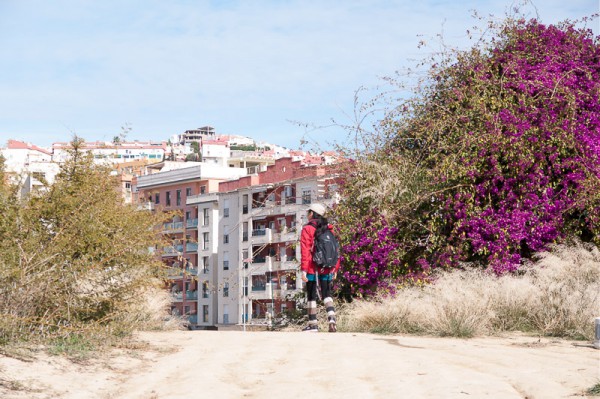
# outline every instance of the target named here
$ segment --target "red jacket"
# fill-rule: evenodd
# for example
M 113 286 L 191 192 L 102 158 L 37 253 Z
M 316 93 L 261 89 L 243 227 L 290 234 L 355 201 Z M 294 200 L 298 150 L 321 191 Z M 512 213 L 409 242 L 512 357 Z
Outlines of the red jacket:
M 340 258 L 336 265 L 332 270 L 324 271 L 314 263 L 312 259 L 313 251 L 313 246 L 316 229 L 316 220 L 314 218 L 302 228 L 300 239 L 301 251 L 301 271 L 305 272 L 308 274 L 316 274 L 317 267 L 319 274 L 324 274 L 336 272 L 337 273 L 340 267 Z M 333 225 L 328 225 L 329 229 L 333 231 Z

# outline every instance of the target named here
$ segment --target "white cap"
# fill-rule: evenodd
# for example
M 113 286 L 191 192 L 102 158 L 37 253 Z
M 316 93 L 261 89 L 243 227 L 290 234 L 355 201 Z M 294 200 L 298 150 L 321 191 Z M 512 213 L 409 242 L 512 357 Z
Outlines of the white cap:
M 321 216 L 324 216 L 326 209 L 322 204 L 314 203 L 309 206 L 309 210 L 310 210 L 317 214 Z

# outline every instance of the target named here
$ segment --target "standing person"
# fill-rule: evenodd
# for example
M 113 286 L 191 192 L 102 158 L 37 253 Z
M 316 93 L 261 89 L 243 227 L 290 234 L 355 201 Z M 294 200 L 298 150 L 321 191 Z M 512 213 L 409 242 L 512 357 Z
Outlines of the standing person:
M 326 209 L 322 204 L 311 204 L 308 211 L 308 222 L 302 229 L 300 238 L 301 250 L 301 264 L 302 280 L 306 283 L 307 293 L 307 301 L 308 325 L 302 330 L 309 332 L 318 332 L 317 311 L 317 300 L 318 294 L 317 290 L 320 289 L 324 305 L 326 309 L 329 325 L 328 332 L 337 332 L 336 326 L 335 311 L 332 296 L 332 290 L 333 282 L 340 267 L 340 262 L 339 258 L 334 268 L 324 269 L 316 265 L 313 258 L 314 239 L 321 233 L 327 229 L 331 230 L 332 227 L 324 216 Z

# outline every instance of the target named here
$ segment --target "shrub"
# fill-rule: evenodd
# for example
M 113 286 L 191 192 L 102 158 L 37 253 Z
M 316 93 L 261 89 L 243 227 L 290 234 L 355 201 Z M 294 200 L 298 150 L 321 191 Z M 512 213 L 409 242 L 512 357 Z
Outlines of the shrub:
M 347 283 L 352 293 L 364 295 L 364 279 L 376 280 L 384 289 L 395 282 L 402 283 L 406 276 L 426 279 L 432 268 L 457 267 L 465 262 L 491 269 L 497 274 L 517 271 L 533 254 L 576 238 L 597 244 L 600 215 L 600 68 L 600 40 L 589 30 L 578 28 L 571 22 L 546 26 L 536 20 L 508 18 L 500 24 L 491 26 L 492 39 L 483 38 L 469 51 L 444 53 L 431 61 L 426 79 L 422 81 L 413 97 L 392 104 L 387 113 L 375 126 L 374 144 L 348 164 L 348 172 L 342 188 L 343 199 L 336 210 L 343 244 Z M 370 248 L 381 253 L 386 265 L 382 266 L 378 256 L 373 262 L 363 252 Z M 368 229 L 374 211 L 378 230 Z M 374 266 L 376 277 L 364 274 Z
M 42 191 L 20 200 L 16 195 L 16 188 L 0 184 L 0 287 L 0 342 L 7 343 L 23 340 L 41 340 L 73 343 L 95 341 L 100 342 L 128 335 L 142 316 L 148 321 L 147 313 L 142 311 L 147 305 L 145 294 L 158 286 L 163 272 L 162 263 L 147 249 L 163 245 L 161 236 L 156 229 L 167 215 L 138 211 L 134 205 L 124 205 L 116 182 L 107 169 L 93 165 L 92 159 L 81 151 L 81 141 L 75 139 L 70 160 L 64 163 L 53 185 Z M 138 312 L 133 319 L 132 312 Z

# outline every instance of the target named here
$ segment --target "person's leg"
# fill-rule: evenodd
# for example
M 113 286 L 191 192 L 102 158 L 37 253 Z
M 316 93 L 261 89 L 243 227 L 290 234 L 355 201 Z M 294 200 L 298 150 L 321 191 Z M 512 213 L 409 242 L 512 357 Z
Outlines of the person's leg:
M 317 281 L 306 281 L 307 295 L 307 305 L 308 321 L 308 325 L 305 330 L 315 331 L 318 329 L 317 314 Z
M 337 331 L 334 305 L 332 297 L 332 290 L 333 280 L 321 280 L 320 282 L 322 294 L 324 305 L 326 309 L 329 326 L 329 332 L 335 332 Z

